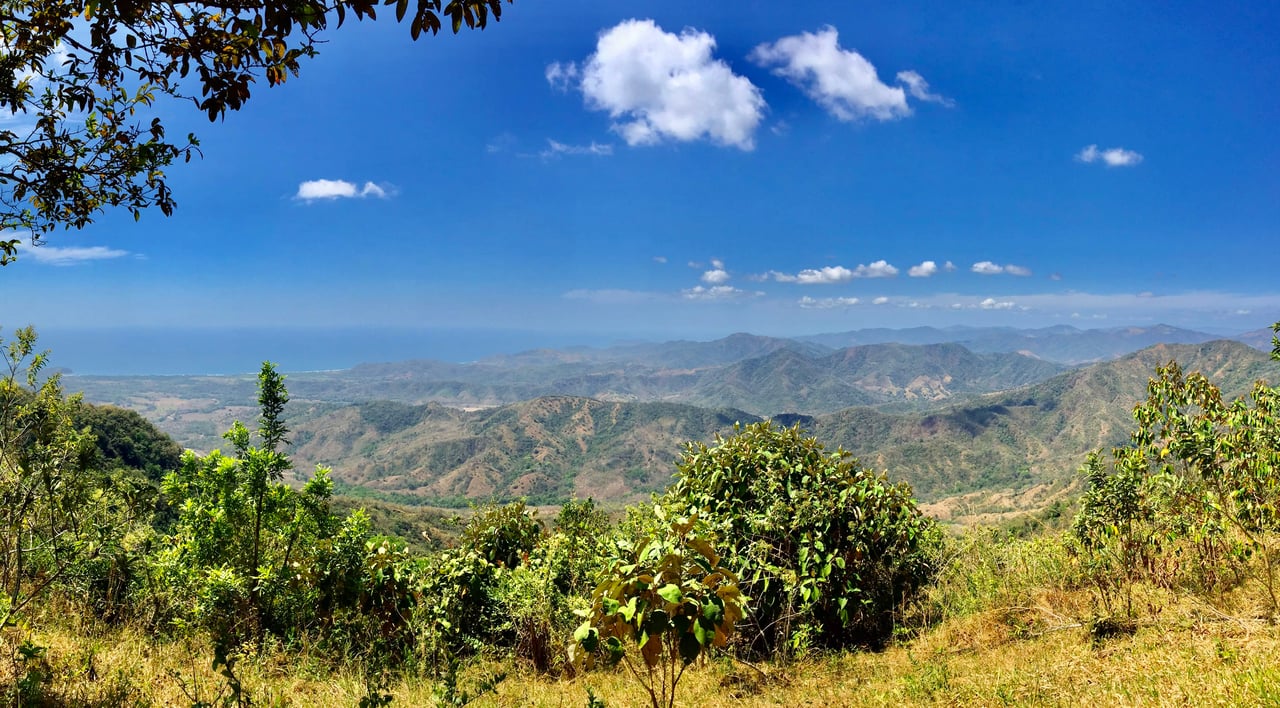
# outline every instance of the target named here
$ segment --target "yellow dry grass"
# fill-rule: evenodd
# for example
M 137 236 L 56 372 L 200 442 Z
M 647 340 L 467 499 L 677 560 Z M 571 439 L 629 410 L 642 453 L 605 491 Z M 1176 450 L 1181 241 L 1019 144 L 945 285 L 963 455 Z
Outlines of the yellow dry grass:
M 853 652 L 821 656 L 786 665 L 768 664 L 755 667 L 721 658 L 689 670 L 680 684 L 678 705 L 685 706 L 1245 706 L 1280 705 L 1280 628 L 1248 616 L 1247 601 L 1225 613 L 1196 600 L 1147 593 L 1142 601 L 1163 603 L 1158 614 L 1145 614 L 1135 634 L 1096 642 L 1090 639 L 1078 614 L 1089 604 L 1082 593 L 1048 592 L 1024 606 L 996 608 L 947 621 L 881 652 Z M 224 682 L 210 667 L 211 654 L 205 643 L 157 639 L 130 628 L 101 630 L 47 617 L 46 629 L 33 631 L 34 642 L 49 647 L 47 662 L 54 678 L 48 689 L 56 704 L 185 706 L 215 699 Z M 306 653 L 269 651 L 260 657 L 242 659 L 237 673 L 258 705 L 355 706 L 366 690 L 359 668 L 334 669 Z M 625 671 L 595 671 L 571 680 L 539 677 L 506 661 L 473 662 L 460 676 L 461 687 L 474 687 L 481 677 L 504 671 L 509 676 L 492 692 L 473 702 L 477 706 L 586 706 L 588 687 L 609 706 L 645 706 L 649 699 Z M 436 683 L 421 677 L 398 677 L 389 688 L 397 706 L 435 705 Z M 0 668 L 0 684 L 13 680 L 12 666 Z M 9 655 L 16 633 L 5 636 L 5 656 Z

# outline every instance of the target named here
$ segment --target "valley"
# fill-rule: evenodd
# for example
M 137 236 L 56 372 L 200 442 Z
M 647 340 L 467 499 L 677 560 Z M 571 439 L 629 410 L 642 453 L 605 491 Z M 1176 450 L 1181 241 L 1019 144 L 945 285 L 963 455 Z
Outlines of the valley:
M 765 418 L 806 429 L 833 450 L 839 446 L 893 479 L 907 481 L 938 516 L 958 523 L 1011 517 L 1068 499 L 1079 481 L 1076 471 L 1087 452 L 1124 443 L 1132 412 L 1156 366 L 1176 360 L 1188 370 L 1203 371 L 1235 396 L 1259 378 L 1277 378 L 1274 364 L 1256 347 L 1229 340 L 1160 344 L 1109 356 L 1159 337 L 1196 340 L 1208 335 L 1161 327 L 1117 330 L 896 331 L 896 338 L 916 341 L 948 335 L 1023 349 L 977 353 L 956 342 L 909 344 L 883 341 L 831 350 L 824 343 L 895 338 L 892 329 L 801 341 L 740 334 L 709 342 L 674 342 L 595 349 L 537 350 L 461 364 L 422 360 L 356 366 L 346 371 L 289 374 L 292 451 L 299 471 L 327 465 L 344 493 L 411 506 L 462 507 L 484 500 L 526 499 L 533 504 L 558 504 L 569 498 L 593 498 L 611 505 L 631 504 L 667 487 L 685 441 L 705 441 Z M 204 451 L 223 446 L 219 432 L 254 415 L 253 377 L 71 377 L 68 385 L 85 390 L 86 399 L 136 409 L 187 447 Z M 1057 342 L 1041 351 L 1107 360 L 1075 367 L 1029 355 L 1031 341 Z

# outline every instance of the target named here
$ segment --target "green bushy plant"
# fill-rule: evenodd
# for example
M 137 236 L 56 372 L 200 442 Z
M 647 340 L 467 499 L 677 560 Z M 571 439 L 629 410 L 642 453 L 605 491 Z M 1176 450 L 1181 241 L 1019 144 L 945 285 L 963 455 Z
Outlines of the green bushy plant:
M 671 708 L 675 703 L 676 689 L 687 667 L 715 647 L 724 647 L 747 611 L 747 600 L 738 587 L 736 575 L 725 566 L 703 532 L 694 531 L 699 525 L 695 517 L 675 519 L 662 535 L 619 543 L 618 552 L 593 595 L 591 607 L 580 612 L 586 619 L 575 632 L 574 659 L 588 668 L 599 654 L 610 664 L 623 663 L 649 695 L 653 708 Z M 629 656 L 628 647 L 638 651 L 639 659 Z M 657 518 L 664 517 L 661 507 L 654 507 Z
M 1251 576 L 1261 583 L 1270 615 L 1280 610 L 1274 567 L 1280 560 L 1274 534 L 1280 527 L 1280 390 L 1259 381 L 1247 397 L 1225 401 L 1220 390 L 1200 373 L 1185 374 L 1175 362 L 1158 368 L 1148 387 L 1148 398 L 1135 407 L 1136 427 L 1127 446 L 1114 450 L 1108 462 L 1093 454 L 1083 468 L 1089 483 L 1073 530 L 1085 564 L 1105 611 L 1112 612 L 1112 597 L 1124 600 L 1125 614 L 1132 615 L 1131 588 L 1138 579 L 1165 585 L 1179 584 L 1207 593 Z
M 929 581 L 936 570 L 935 553 L 941 535 L 935 522 L 920 513 L 907 484 L 894 484 L 862 466 L 841 449 L 830 453 L 798 427 L 776 428 L 768 421 L 735 429 L 733 436 L 718 438 L 713 446 L 691 442 L 678 465 L 677 479 L 662 502 L 677 515 L 700 514 L 722 546 L 726 565 L 740 575 L 743 591 L 753 599 L 753 613 L 741 629 L 748 651 L 762 655 L 811 646 L 832 648 L 880 644 L 891 636 L 894 611 Z

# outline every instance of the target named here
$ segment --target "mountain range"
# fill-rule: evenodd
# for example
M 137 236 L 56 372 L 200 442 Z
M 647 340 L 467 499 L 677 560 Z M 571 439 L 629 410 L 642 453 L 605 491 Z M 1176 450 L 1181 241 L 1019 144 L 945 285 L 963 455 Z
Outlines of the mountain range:
M 1199 339 L 1210 335 L 1166 327 L 1090 330 L 1056 327 L 1041 330 L 965 329 L 866 330 L 795 340 L 740 334 L 709 342 L 675 342 L 530 351 L 461 364 L 426 360 L 360 365 L 349 370 L 289 374 L 290 418 L 298 470 L 325 463 L 344 487 L 394 501 L 456 505 L 479 499 L 524 497 L 550 503 L 575 495 L 613 501 L 633 500 L 667 485 L 684 441 L 706 440 L 767 416 L 784 425 L 799 424 L 832 447 L 843 446 L 868 465 L 910 482 L 926 502 L 992 489 L 1018 489 L 1070 481 L 1087 451 L 1122 443 L 1132 425 L 1131 414 L 1156 366 L 1176 359 L 1188 369 L 1202 370 L 1229 392 L 1242 393 L 1255 378 L 1277 378 L 1264 330 L 1240 336 L 1254 346 L 1228 341 L 1158 344 L 1116 358 L 1109 355 L 1157 339 Z M 254 420 L 255 377 L 69 377 L 68 388 L 85 390 L 86 399 L 139 410 L 189 448 L 212 450 L 233 419 Z M 945 335 L 967 342 L 898 343 L 873 341 L 834 349 L 830 345 L 892 337 L 925 342 Z M 1075 358 L 1103 358 L 1101 363 L 1071 368 L 1063 362 Z
M 761 420 L 746 411 L 661 403 L 609 402 L 580 397 L 554 396 L 478 411 L 462 411 L 433 404 L 418 406 L 388 403 L 351 405 L 309 419 L 297 427 L 295 458 L 333 465 L 338 480 L 384 493 L 398 500 L 453 504 L 470 499 L 528 497 L 536 501 L 560 500 L 573 495 L 613 500 L 634 500 L 667 484 L 684 440 L 707 440 L 731 430 L 733 424 Z M 1218 341 L 1199 345 L 1157 345 L 1113 361 L 1062 373 L 1044 381 L 930 411 L 889 413 L 862 406 L 819 415 L 787 414 L 772 416 L 779 425 L 799 424 L 832 448 L 843 447 L 867 465 L 910 483 L 925 501 L 981 490 L 1012 488 L 1071 480 L 1088 451 L 1123 444 L 1132 426 L 1132 413 L 1156 367 L 1176 359 L 1188 370 L 1200 370 L 1232 394 L 1242 394 L 1253 381 L 1280 373 L 1266 355 L 1237 342 Z

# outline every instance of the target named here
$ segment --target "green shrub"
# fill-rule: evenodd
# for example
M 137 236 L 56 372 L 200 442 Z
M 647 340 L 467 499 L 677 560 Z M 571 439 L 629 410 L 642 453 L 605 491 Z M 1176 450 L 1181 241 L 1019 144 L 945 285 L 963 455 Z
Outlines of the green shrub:
M 678 466 L 678 477 L 663 503 L 679 515 L 700 514 L 722 546 L 726 565 L 740 575 L 743 592 L 752 599 L 753 611 L 741 630 L 750 653 L 768 655 L 788 648 L 870 646 L 882 644 L 892 633 L 894 611 L 932 579 L 940 533 L 935 522 L 919 513 L 908 484 L 893 484 L 862 466 L 841 449 L 831 454 L 797 427 L 776 429 L 768 421 L 734 429 L 735 435 L 718 439 L 713 447 L 691 442 Z
M 676 688 L 686 668 L 714 647 L 724 647 L 747 611 L 747 601 L 740 591 L 735 574 L 721 564 L 721 559 L 703 533 L 694 531 L 699 525 L 695 517 L 676 519 L 660 536 L 639 538 L 635 543 L 620 542 L 618 552 L 594 593 L 590 608 L 581 612 L 586 619 L 575 632 L 574 656 L 588 667 L 600 653 L 610 665 L 623 662 L 648 693 L 653 708 L 671 708 L 675 703 Z M 640 657 L 628 656 L 628 646 L 633 644 Z M 663 519 L 662 507 L 655 507 L 656 517 Z

